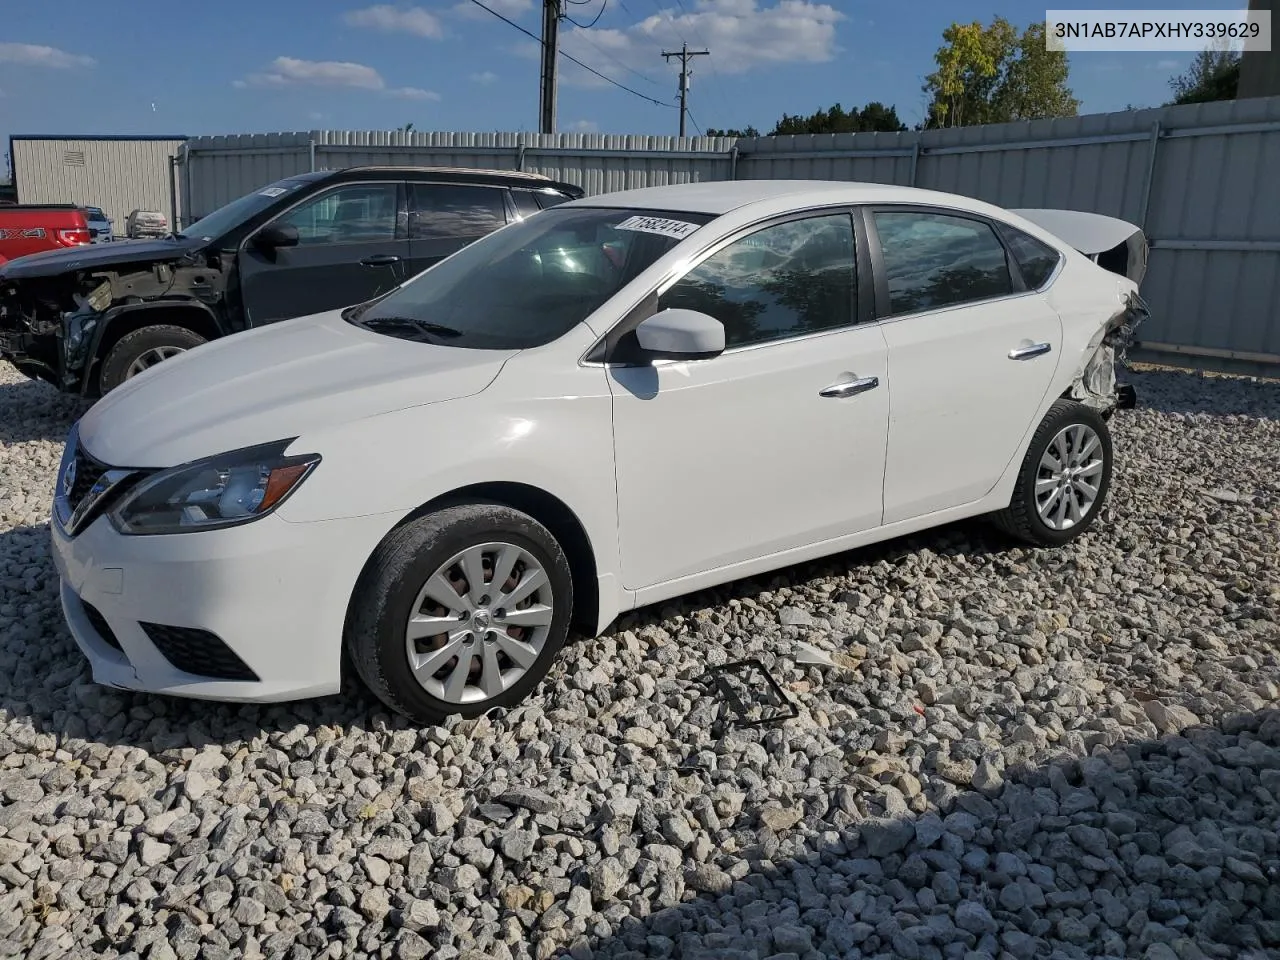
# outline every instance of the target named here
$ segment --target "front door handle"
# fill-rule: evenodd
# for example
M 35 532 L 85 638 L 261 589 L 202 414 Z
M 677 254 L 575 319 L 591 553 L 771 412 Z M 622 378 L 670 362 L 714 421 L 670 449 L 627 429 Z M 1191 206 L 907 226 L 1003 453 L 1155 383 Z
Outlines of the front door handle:
M 386 254 L 370 255 L 359 262 L 366 266 L 388 266 L 400 262 L 400 257 L 396 255 Z
M 1051 344 L 1047 342 L 1043 342 L 1024 346 L 1017 347 L 1009 351 L 1008 358 L 1016 360 L 1023 360 L 1049 353 L 1052 348 Z
M 820 396 L 826 398 L 847 398 L 878 387 L 879 379 L 873 376 L 864 378 L 841 381 L 824 388 L 818 392 Z

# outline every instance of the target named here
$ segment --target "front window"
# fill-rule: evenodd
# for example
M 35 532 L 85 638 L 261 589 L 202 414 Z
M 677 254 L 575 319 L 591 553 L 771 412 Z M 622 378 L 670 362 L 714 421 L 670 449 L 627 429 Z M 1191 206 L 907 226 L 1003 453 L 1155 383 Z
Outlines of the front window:
M 380 300 L 348 309 L 346 316 L 351 322 L 390 336 L 461 347 L 488 349 L 522 349 L 549 343 L 569 331 L 692 232 L 712 219 L 711 215 L 572 206 L 554 208 L 490 234 L 429 269 Z
M 397 187 L 395 183 L 354 183 L 335 188 L 301 204 L 276 220 L 276 225 L 288 225 L 296 228 L 301 246 L 348 243 L 390 241 L 395 239 L 397 212 Z
M 679 308 L 695 310 L 717 318 L 725 327 L 726 348 L 741 347 L 847 327 L 855 322 L 856 279 L 854 229 L 849 213 L 798 219 L 767 227 L 736 241 L 705 260 L 674 284 L 659 301 L 658 309 Z
M 183 238 L 197 238 L 207 242 L 225 234 L 275 204 L 282 197 L 294 193 L 307 184 L 307 180 L 283 179 L 238 198 L 191 224 L 178 237 Z

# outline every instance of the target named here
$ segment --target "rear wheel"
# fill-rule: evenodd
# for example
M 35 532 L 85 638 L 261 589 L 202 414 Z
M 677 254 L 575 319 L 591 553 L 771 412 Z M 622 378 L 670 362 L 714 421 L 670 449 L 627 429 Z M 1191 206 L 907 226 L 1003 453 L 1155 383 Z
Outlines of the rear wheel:
M 998 525 L 1011 534 L 1032 543 L 1048 546 L 1065 544 L 1087 530 L 1095 520 L 1108 493 L 1112 467 L 1112 442 L 1106 422 L 1094 409 L 1076 402 L 1059 398 L 1050 408 L 1031 440 L 1016 483 L 1009 507 L 994 516 Z
M 565 553 L 550 532 L 530 516 L 500 504 L 476 504 L 447 508 L 405 525 L 388 536 L 377 550 L 356 592 L 346 631 L 346 646 L 360 679 L 389 707 L 421 723 L 436 723 L 453 714 L 475 717 L 495 707 L 511 706 L 523 700 L 544 677 L 567 636 L 573 607 L 573 583 Z
M 101 391 L 104 394 L 132 377 L 157 364 L 206 342 L 205 338 L 186 328 L 173 325 L 155 325 L 141 328 L 125 335 L 111 348 L 103 362 L 100 379 Z

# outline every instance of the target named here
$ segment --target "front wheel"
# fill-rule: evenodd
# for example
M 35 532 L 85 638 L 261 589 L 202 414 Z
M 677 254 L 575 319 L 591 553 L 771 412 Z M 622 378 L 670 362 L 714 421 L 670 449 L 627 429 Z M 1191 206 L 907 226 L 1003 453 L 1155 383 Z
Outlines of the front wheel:
M 512 706 L 524 699 L 544 677 L 567 636 L 573 608 L 573 582 L 566 555 L 551 533 L 531 516 L 499 504 L 471 504 L 446 508 L 398 528 L 379 545 L 357 588 L 346 629 L 345 645 L 360 678 L 386 706 L 422 724 L 438 723 L 449 715 L 478 716 L 493 708 Z
M 144 327 L 126 334 L 111 349 L 103 362 L 100 379 L 101 393 L 106 393 L 148 368 L 206 342 L 204 337 L 185 327 L 164 324 Z
M 1076 402 L 1059 398 L 1050 408 L 1031 440 L 1017 479 L 1009 507 L 995 515 L 994 519 L 1006 532 L 1034 544 L 1048 546 L 1062 545 L 1082 534 L 1095 520 L 1108 493 L 1112 467 L 1112 441 L 1106 422 L 1094 409 Z

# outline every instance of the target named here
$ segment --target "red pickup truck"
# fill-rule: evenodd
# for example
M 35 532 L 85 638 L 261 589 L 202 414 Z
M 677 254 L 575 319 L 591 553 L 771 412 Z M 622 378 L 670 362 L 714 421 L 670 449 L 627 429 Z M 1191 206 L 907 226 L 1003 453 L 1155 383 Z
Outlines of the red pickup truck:
M 91 236 L 83 210 L 72 204 L 60 205 L 0 205 L 0 264 L 32 253 L 90 244 Z

